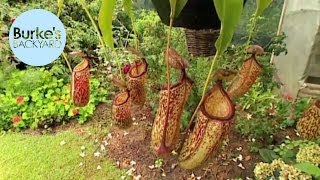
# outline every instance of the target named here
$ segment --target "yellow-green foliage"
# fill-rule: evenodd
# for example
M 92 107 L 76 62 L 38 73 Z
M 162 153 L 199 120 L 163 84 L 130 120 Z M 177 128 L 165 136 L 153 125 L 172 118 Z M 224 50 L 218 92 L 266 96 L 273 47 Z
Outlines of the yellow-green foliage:
M 313 164 L 317 166 L 320 164 L 320 146 L 318 145 L 313 145 L 303 148 L 301 148 L 297 154 L 296 157 L 297 162 L 308 162 Z

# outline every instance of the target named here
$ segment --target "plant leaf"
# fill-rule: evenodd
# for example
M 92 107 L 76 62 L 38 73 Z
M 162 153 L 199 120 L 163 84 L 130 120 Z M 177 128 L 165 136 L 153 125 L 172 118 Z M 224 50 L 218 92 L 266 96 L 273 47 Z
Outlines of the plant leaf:
M 172 17 L 178 17 L 186 4 L 188 0 L 170 0 L 171 14 Z
M 227 47 L 231 41 L 234 33 L 235 28 L 239 21 L 242 13 L 243 7 L 243 0 L 213 0 L 216 10 L 221 22 L 221 28 L 219 37 L 216 42 L 215 44 L 217 51 L 218 55 L 224 52 Z
M 132 0 L 123 0 L 123 4 L 124 10 L 129 17 L 132 18 Z
M 274 151 L 267 149 L 259 149 L 259 153 L 261 157 L 264 162 L 270 163 L 275 159 L 279 158 L 279 157 Z
M 108 46 L 112 49 L 114 49 L 114 44 L 112 28 L 112 20 L 115 7 L 115 4 L 116 0 L 102 0 L 102 3 L 100 9 L 98 21 L 99 23 L 99 27 L 102 33 L 104 42 L 105 42 L 107 46 Z
M 313 164 L 306 162 L 302 163 L 299 163 L 294 165 L 295 168 L 299 169 L 299 170 L 308 174 L 316 177 L 320 177 L 320 168 L 316 166 Z
M 266 8 L 270 5 L 273 0 L 257 0 L 257 8 L 255 14 L 257 16 L 261 16 L 261 15 Z

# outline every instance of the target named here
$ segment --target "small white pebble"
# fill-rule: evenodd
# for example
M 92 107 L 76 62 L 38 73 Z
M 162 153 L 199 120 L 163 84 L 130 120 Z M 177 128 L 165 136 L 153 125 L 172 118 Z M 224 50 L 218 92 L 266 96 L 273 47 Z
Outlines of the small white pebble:
M 85 146 L 81 146 L 81 150 L 85 150 L 86 149 Z
M 154 169 L 156 167 L 153 165 L 149 165 L 149 167 L 148 165 L 149 169 Z
M 161 175 L 161 176 L 166 177 L 166 175 L 164 171 Z
M 170 153 L 172 153 L 172 155 L 178 155 L 178 153 L 174 150 Z
M 239 167 L 244 170 L 245 168 L 242 163 L 239 163 L 238 166 Z
M 134 125 L 138 125 L 138 123 L 136 122 L 131 123 Z
M 136 169 L 132 167 L 132 168 L 129 169 L 126 173 L 127 175 L 132 176 L 133 175 L 133 171 L 134 173 Z
M 79 166 L 83 166 L 83 162 L 80 162 Z
M 95 158 L 96 157 L 99 157 L 101 153 L 98 151 L 94 153 Z
M 124 134 L 124 136 L 128 135 L 129 133 L 125 131 Z
M 202 178 L 203 177 L 199 176 L 195 178 L 198 180 L 201 180 Z
M 236 150 L 241 151 L 242 149 L 242 147 L 238 147 L 237 149 L 236 147 Z
M 80 156 L 83 158 L 86 156 L 84 152 L 80 153 Z
M 112 134 L 110 133 L 109 132 L 107 136 L 109 140 L 110 139 L 112 138 Z
M 175 169 L 178 164 L 176 163 L 175 163 L 171 165 L 171 169 Z
M 97 140 L 96 138 L 94 142 L 97 143 L 98 142 L 98 138 Z
M 103 151 L 105 150 L 105 147 L 102 143 L 100 146 L 100 150 Z
M 102 169 L 100 165 L 98 165 L 97 168 L 97 170 L 101 170 Z
M 62 146 L 66 144 L 66 141 L 64 140 L 60 142 L 60 146 Z
M 142 176 L 140 175 L 136 176 L 134 176 L 134 180 L 140 180 Z
M 120 166 L 120 162 L 118 161 L 116 162 L 117 166 Z
M 121 180 L 125 180 L 126 178 L 126 176 L 121 176 Z
M 254 142 L 256 141 L 255 138 L 252 138 L 251 141 Z
M 290 139 L 289 140 L 291 139 L 290 136 L 288 136 L 287 134 L 286 139 Z
M 44 128 L 47 129 L 48 127 L 48 125 L 44 125 Z
M 136 119 L 137 118 L 133 117 L 132 120 L 135 121 Z
M 143 116 L 142 119 L 143 120 L 147 119 L 146 116 Z
M 246 177 L 246 180 L 254 180 L 252 178 L 248 177 Z
M 236 158 L 240 161 L 243 161 L 243 156 L 241 154 Z
M 194 173 L 192 173 L 191 176 L 193 179 L 195 177 Z
M 130 160 L 130 165 L 132 166 L 136 165 L 136 162 L 132 160 L 131 162 Z

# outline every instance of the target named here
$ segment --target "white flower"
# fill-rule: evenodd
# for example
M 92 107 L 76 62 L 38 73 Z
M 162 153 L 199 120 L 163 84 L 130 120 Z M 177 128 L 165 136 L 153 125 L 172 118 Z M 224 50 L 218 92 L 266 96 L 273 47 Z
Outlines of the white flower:
M 64 140 L 60 142 L 60 146 L 62 146 L 66 144 L 66 141 Z
M 44 125 L 44 128 L 47 129 L 48 127 L 48 125 Z
M 252 118 L 252 114 L 250 114 L 248 113 L 246 118 L 249 120 Z
M 85 150 L 86 149 L 85 146 L 81 146 L 81 150 Z
M 98 151 L 94 153 L 95 158 L 96 157 L 99 157 L 101 153 Z
M 100 165 L 98 165 L 97 168 L 97 170 L 101 170 L 102 169 Z
M 84 152 L 80 153 L 80 156 L 83 158 L 86 156 Z
M 129 133 L 125 131 L 124 134 L 124 136 L 128 135 Z
M 171 153 L 173 154 L 171 155 L 178 155 L 178 153 L 177 152 L 173 150 Z

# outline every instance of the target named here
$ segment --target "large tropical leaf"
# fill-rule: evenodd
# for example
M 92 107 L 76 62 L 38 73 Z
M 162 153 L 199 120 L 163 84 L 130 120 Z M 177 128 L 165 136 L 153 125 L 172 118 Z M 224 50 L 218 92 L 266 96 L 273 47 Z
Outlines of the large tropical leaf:
M 320 178 L 320 168 L 317 166 L 310 163 L 305 162 L 303 163 L 299 163 L 294 165 L 294 167 L 300 170 L 301 171 L 313 176 L 317 179 Z
M 243 7 L 243 0 L 213 0 L 216 10 L 221 22 L 221 26 L 220 35 L 218 39 L 215 44 L 217 51 L 218 55 L 219 54 L 223 53 L 231 41 L 236 27 L 240 19 L 242 13 Z
M 176 17 L 178 17 L 182 10 L 186 4 L 188 0 L 170 0 L 171 12 L 171 16 Z
M 257 0 L 257 8 L 255 14 L 257 16 L 261 16 L 261 15 L 266 8 L 270 5 L 273 0 Z
M 123 4 L 124 10 L 129 17 L 132 18 L 132 0 L 123 0 Z
M 112 28 L 112 23 L 113 15 L 115 7 L 116 0 L 102 0 L 101 8 L 100 9 L 98 21 L 99 23 L 99 27 L 102 33 L 104 42 L 106 43 L 106 45 L 113 49 L 114 48 L 114 44 Z

